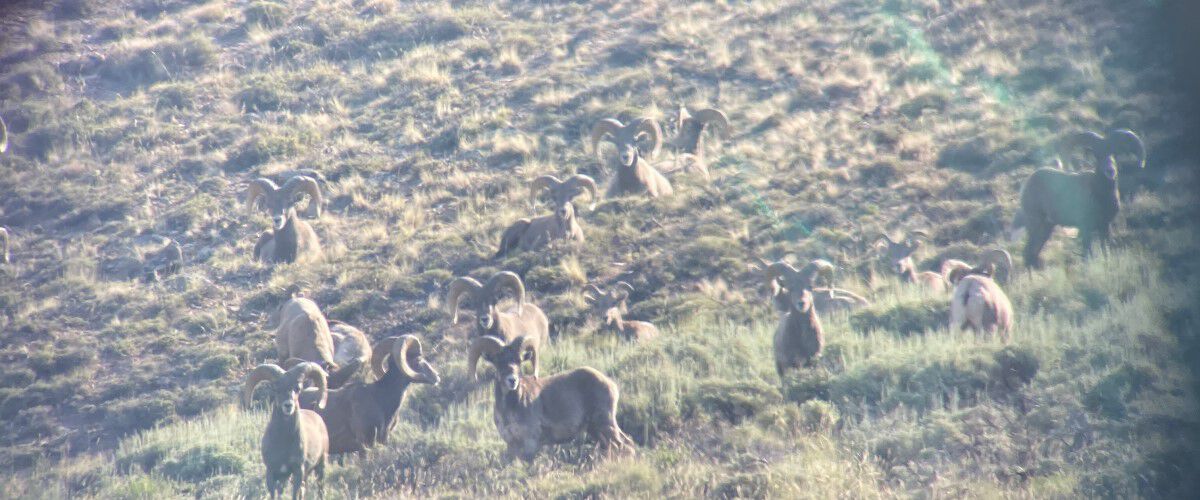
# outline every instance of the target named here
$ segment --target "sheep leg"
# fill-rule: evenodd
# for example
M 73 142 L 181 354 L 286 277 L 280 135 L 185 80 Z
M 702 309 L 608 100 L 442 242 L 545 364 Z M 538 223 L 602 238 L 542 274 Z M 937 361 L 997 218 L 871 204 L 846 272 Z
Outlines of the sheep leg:
M 293 500 L 300 500 L 304 497 L 303 477 L 303 473 L 299 471 L 292 474 L 292 486 L 293 492 L 292 496 Z
M 1081 228 L 1080 230 L 1079 239 L 1082 256 L 1086 259 L 1090 259 L 1092 252 L 1093 241 L 1095 237 L 1095 232 L 1091 229 L 1085 229 Z
M 1054 226 L 1043 221 L 1036 220 L 1032 217 L 1027 217 L 1027 226 L 1026 230 L 1027 234 L 1027 239 L 1023 254 L 1027 266 L 1031 268 L 1041 268 L 1040 253 L 1051 235 Z
M 325 496 L 324 480 L 326 459 L 322 458 L 314 468 L 313 471 L 316 477 L 317 483 L 318 496 L 323 499 Z

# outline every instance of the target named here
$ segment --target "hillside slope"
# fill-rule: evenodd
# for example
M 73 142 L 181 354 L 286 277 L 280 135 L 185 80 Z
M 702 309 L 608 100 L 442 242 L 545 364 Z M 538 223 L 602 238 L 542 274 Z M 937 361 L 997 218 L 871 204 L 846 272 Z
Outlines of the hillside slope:
M 1187 97 L 1171 87 L 1171 48 L 1160 35 L 1165 10 L 1153 1 L 834 0 L 742 2 L 403 2 L 395 0 L 64 0 L 45 6 L 18 2 L 0 27 L 0 113 L 10 129 L 10 151 L 0 159 L 0 223 L 13 233 L 12 263 L 0 268 L 0 407 L 2 490 L 21 497 L 262 496 L 258 443 L 266 413 L 235 407 L 241 376 L 275 355 L 266 315 L 294 289 L 316 299 L 328 316 L 358 326 L 373 338 L 418 333 L 445 382 L 411 392 L 392 445 L 332 471 L 333 496 L 882 496 L 901 495 L 1164 496 L 1194 491 L 1200 434 L 1194 373 L 1198 323 L 1194 144 L 1187 132 Z M 945 329 L 947 298 L 929 296 L 882 273 L 868 280 L 854 272 L 882 231 L 926 230 L 931 240 L 917 255 L 922 270 L 999 245 L 1018 254 L 1020 242 L 1004 238 L 1022 180 L 1036 167 L 1052 164 L 1060 138 L 1079 128 L 1129 127 L 1141 133 L 1151 154 L 1147 171 L 1121 170 L 1124 187 L 1138 191 L 1118 221 L 1113 250 L 1086 262 L 1063 230 L 1046 249 L 1044 271 L 1019 272 L 1009 290 L 1018 314 L 1011 345 Z M 501 269 L 517 272 L 551 320 L 555 343 L 544 352 L 544 372 L 589 364 L 621 384 L 620 423 L 642 445 L 637 458 L 593 462 L 586 447 L 551 448 L 531 468 L 503 464 L 488 388 L 465 381 L 466 325 L 451 326 L 443 301 L 446 283 L 458 275 L 485 277 Z M 585 173 L 606 184 L 612 175 L 587 150 L 587 131 L 599 118 L 649 115 L 667 124 L 681 102 L 720 106 L 735 127 L 732 139 L 709 142 L 710 184 L 686 169 L 669 174 L 677 194 L 666 199 L 616 198 L 580 213 L 588 242 L 491 260 L 507 224 L 549 210 L 530 206 L 527 181 L 541 174 Z M 789 256 L 794 261 L 824 257 L 840 264 L 839 282 L 876 302 L 861 312 L 824 318 L 829 346 L 818 368 L 780 382 L 773 369 L 770 339 L 777 318 L 750 263 Z M 268 219 L 243 207 L 238 196 L 254 177 L 314 169 L 326 177 L 327 214 L 313 223 L 327 250 L 320 264 L 265 267 L 249 255 Z M 665 335 L 650 345 L 627 345 L 607 335 L 578 292 L 583 284 L 619 281 L 635 285 L 629 317 L 654 321 Z M 186 260 L 181 273 L 154 284 L 120 278 L 113 269 L 159 234 L 181 242 Z

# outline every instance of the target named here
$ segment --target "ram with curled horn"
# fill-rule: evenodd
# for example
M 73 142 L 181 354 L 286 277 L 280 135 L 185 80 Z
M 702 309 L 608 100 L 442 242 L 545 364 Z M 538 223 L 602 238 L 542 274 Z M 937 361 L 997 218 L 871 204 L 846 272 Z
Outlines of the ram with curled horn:
M 303 498 L 305 478 L 310 474 L 316 475 L 319 491 L 323 497 L 323 482 L 330 441 L 325 422 L 317 412 L 301 408 L 300 397 L 307 382 L 316 383 L 316 392 L 313 398 L 318 409 L 326 408 L 328 392 L 325 372 L 316 363 L 300 362 L 286 371 L 276 364 L 263 364 L 256 367 L 247 377 L 242 394 L 242 404 L 249 408 L 255 387 L 264 382 L 270 382 L 274 399 L 272 410 L 261 443 L 261 451 L 266 473 L 265 482 L 270 498 L 275 498 L 283 492 L 289 479 L 293 488 L 293 498 Z
M 809 263 L 814 267 L 816 274 L 810 281 L 814 307 L 818 313 L 829 313 L 837 311 L 848 311 L 871 305 L 870 301 L 858 294 L 843 288 L 835 287 L 832 282 L 832 272 L 835 266 L 822 258 Z M 767 277 L 768 286 L 778 311 L 787 311 L 790 306 L 787 296 L 784 292 L 785 287 L 781 279 Z M 791 273 L 802 274 L 786 263 L 779 261 L 771 273 L 781 276 Z M 759 259 L 759 265 L 750 267 L 761 272 L 771 269 L 772 263 L 763 259 Z M 826 286 L 816 286 L 816 277 L 823 277 L 827 281 Z
M 539 343 L 535 338 L 519 336 L 508 341 L 495 337 L 476 337 L 469 350 L 468 376 L 471 381 L 477 380 L 477 366 L 480 358 L 486 359 L 495 369 L 493 384 L 494 400 L 494 422 L 507 447 L 503 455 L 504 462 L 511 462 L 518 458 L 530 464 L 542 446 L 569 442 L 584 433 L 608 452 L 619 451 L 634 452 L 634 441 L 617 424 L 618 385 L 606 375 L 590 367 L 582 367 L 545 377 L 539 375 Z M 531 365 L 531 374 L 523 374 L 522 365 L 528 361 Z
M 1013 264 L 1011 256 L 1006 250 L 995 248 L 984 252 L 981 257 L 982 263 L 974 266 L 961 260 L 949 259 L 943 262 L 942 269 L 942 275 L 950 286 L 955 286 L 963 278 L 970 275 L 979 275 L 988 277 L 1000 284 L 1007 284 L 1010 278 Z
M 928 234 L 920 230 L 914 230 L 899 241 L 884 232 L 876 242 L 875 249 L 883 251 L 882 258 L 892 271 L 906 283 L 914 283 L 933 293 L 942 294 L 948 292 L 949 286 L 942 274 L 930 271 L 917 271 L 913 256 L 918 248 L 922 246 L 922 239 L 929 239 Z
M 583 292 L 584 299 L 591 303 L 596 311 L 600 312 L 605 317 L 605 324 L 613 328 L 615 332 L 627 341 L 644 342 L 658 337 L 659 331 L 653 324 L 644 321 L 624 320 L 624 314 L 627 310 L 626 302 L 629 296 L 634 290 L 628 282 L 620 281 L 605 292 L 595 285 L 591 284 L 587 285 Z
M 452 317 L 452 323 L 457 324 L 460 305 L 464 299 L 469 300 L 474 308 L 476 316 L 475 336 L 493 336 L 507 342 L 521 335 L 533 337 L 544 345 L 549 342 L 549 325 L 547 317 L 539 307 L 534 304 L 526 303 L 525 287 L 519 276 L 509 271 L 502 271 L 494 275 L 483 284 L 471 277 L 458 277 L 448 285 L 447 301 Z M 502 291 L 506 288 L 511 289 L 516 295 L 517 302 L 514 306 L 502 311 L 499 306 Z
M 420 340 L 412 334 L 383 338 L 371 348 L 370 368 L 375 379 L 371 382 L 356 380 L 341 388 L 328 391 L 327 403 L 323 409 L 316 406 L 316 398 L 306 392 L 300 400 L 302 407 L 315 410 L 325 421 L 330 438 L 329 454 L 339 456 L 349 453 L 361 453 L 377 444 L 386 444 L 398 420 L 398 411 L 405 398 L 408 388 L 414 384 L 438 385 L 441 379 L 436 369 L 424 356 Z
M 608 191 L 609 197 L 627 194 L 647 193 L 652 197 L 666 196 L 672 194 L 673 190 L 668 179 L 648 162 L 657 154 L 663 143 L 661 128 L 653 118 L 642 117 L 625 124 L 614 118 L 603 119 L 594 125 L 590 135 L 591 146 L 598 162 L 604 165 L 600 144 L 602 140 L 607 140 L 616 146 L 618 154 L 614 179 Z M 644 138 L 650 141 L 649 151 L 644 152 L 641 142 Z
M 322 211 L 323 197 L 317 179 L 306 175 L 295 175 L 290 178 L 280 187 L 271 180 L 264 177 L 255 178 L 244 191 L 243 198 L 246 205 L 252 208 L 260 208 L 273 218 L 277 220 L 283 217 L 289 208 L 295 205 L 300 195 L 308 195 L 309 201 L 306 211 L 306 216 L 313 218 L 319 218 Z
M 1139 169 L 1145 166 L 1145 147 L 1139 136 L 1130 130 L 1115 130 L 1106 135 L 1091 131 L 1074 134 L 1066 142 L 1084 149 L 1092 155 L 1094 171 L 1085 173 L 1072 173 L 1053 168 L 1041 168 L 1032 173 L 1023 184 L 1020 194 L 1020 208 L 1013 220 L 1012 229 L 1025 227 L 1027 240 L 1023 252 L 1025 264 L 1034 268 L 1041 267 L 1040 254 L 1056 226 L 1078 228 L 1078 237 L 1084 257 L 1090 256 L 1093 241 L 1098 238 L 1103 244 L 1108 241 L 1112 224 L 1120 210 L 1120 191 L 1118 185 L 1118 165 L 1116 156 L 1125 153 L 1136 154 L 1139 159 Z
M 676 170 L 680 161 L 690 161 L 702 174 L 706 180 L 710 178 L 705 158 L 704 137 L 704 132 L 711 127 L 718 131 L 720 137 L 728 140 L 731 136 L 731 127 L 727 116 L 723 111 L 713 108 L 696 109 L 686 105 L 680 106 L 675 123 L 677 135 L 665 144 L 676 151 Z
M 512 224 L 503 234 L 495 258 L 502 257 L 514 249 L 531 250 L 547 245 L 550 241 L 563 240 L 582 242 L 586 241 L 580 225 L 573 200 L 581 194 L 587 193 L 591 200 L 590 210 L 595 207 L 598 195 L 596 183 L 591 177 L 577 174 L 560 181 L 556 176 L 544 175 L 534 179 L 531 184 L 531 201 L 536 205 L 539 193 L 549 191 L 554 204 L 554 213 L 534 218 L 523 218 Z
M 787 370 L 803 366 L 811 366 L 822 353 L 824 342 L 824 332 L 815 307 L 812 291 L 819 276 L 830 280 L 835 268 L 831 262 L 816 258 L 798 270 L 786 262 L 779 261 L 765 265 L 764 273 L 776 303 L 783 313 L 773 339 L 773 348 L 777 373 L 782 378 Z

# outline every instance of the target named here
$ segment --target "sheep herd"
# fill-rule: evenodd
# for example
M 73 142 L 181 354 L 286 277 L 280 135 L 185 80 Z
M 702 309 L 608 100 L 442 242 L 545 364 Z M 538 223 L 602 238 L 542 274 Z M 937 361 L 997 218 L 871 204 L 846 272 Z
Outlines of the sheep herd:
M 242 404 L 250 406 L 255 387 L 269 381 L 273 398 L 269 420 L 261 442 L 267 489 L 274 498 L 290 480 L 294 496 L 303 495 L 304 478 L 313 473 L 320 483 L 329 455 L 359 454 L 388 439 L 409 385 L 439 383 L 440 375 L 424 357 L 421 341 L 414 335 L 391 336 L 372 345 L 362 330 L 326 317 L 314 300 L 295 295 L 270 314 L 279 360 L 258 366 L 245 377 Z M 532 461 L 541 446 L 569 441 L 585 433 L 607 452 L 634 452 L 634 442 L 617 424 L 618 383 L 590 366 L 544 376 L 539 373 L 539 353 L 551 347 L 550 322 L 543 310 L 526 299 L 526 288 L 519 274 L 503 270 L 481 281 L 464 275 L 448 283 L 446 301 L 453 324 L 465 304 L 474 312 L 475 325 L 466 355 L 469 380 L 475 380 L 480 358 L 493 365 L 494 422 L 507 447 L 504 460 Z M 1145 148 L 1137 133 L 1122 129 L 1103 134 L 1086 131 L 1069 136 L 1065 145 L 1082 150 L 1091 161 L 1092 172 L 1071 172 L 1062 167 L 1038 169 L 1024 182 L 1012 227 L 1027 230 L 1023 263 L 1032 269 L 1041 266 L 1040 252 L 1055 226 L 1076 227 L 1086 257 L 1094 240 L 1106 241 L 1122 200 L 1117 186 L 1118 154 L 1136 154 L 1139 167 L 1145 168 Z M 677 135 L 666 141 L 656 119 L 641 116 L 625 123 L 613 117 L 598 120 L 588 137 L 594 158 L 613 172 L 607 196 L 645 195 L 654 198 L 672 195 L 671 181 L 652 163 L 664 144 L 708 180 L 704 141 L 706 129 L 730 139 L 732 127 L 724 111 L 683 106 L 673 124 Z M 1003 289 L 1014 269 L 1009 253 L 997 247 L 979 256 L 980 265 L 948 258 L 938 272 L 917 270 L 913 257 L 928 235 L 918 230 L 897 238 L 883 233 L 872 247 L 879 261 L 903 281 L 933 294 L 949 295 L 950 329 L 969 328 L 1008 340 L 1013 321 L 1013 308 Z M 817 258 L 798 268 L 786 262 L 761 260 L 750 266 L 760 272 L 780 317 L 773 344 L 777 374 L 812 366 L 825 347 L 821 315 L 870 305 L 869 299 L 833 284 L 834 263 Z M 308 196 L 305 218 L 322 217 L 322 176 L 316 171 L 293 172 L 280 186 L 266 177 L 253 180 L 244 191 L 245 206 L 267 212 L 273 227 L 262 233 L 253 249 L 254 258 L 269 264 L 321 259 L 321 243 L 311 224 L 298 215 L 295 204 Z M 530 181 L 532 201 L 548 192 L 554 213 L 515 221 L 503 231 L 494 259 L 519 251 L 535 251 L 557 240 L 584 241 L 584 232 L 574 201 L 586 193 L 593 209 L 600 198 L 594 178 L 576 174 L 563 177 L 543 175 Z M 632 286 L 622 280 L 606 288 L 588 283 L 580 293 L 617 336 L 632 342 L 650 342 L 661 334 L 652 323 L 626 319 Z M 178 244 L 168 239 L 164 247 L 131 264 L 152 279 L 177 271 L 183 259 Z M 9 263 L 10 230 L 0 227 L 0 264 Z M 616 155 L 606 160 L 602 153 L 602 140 L 615 145 Z M 8 147 L 7 131 L 0 119 L 0 153 Z

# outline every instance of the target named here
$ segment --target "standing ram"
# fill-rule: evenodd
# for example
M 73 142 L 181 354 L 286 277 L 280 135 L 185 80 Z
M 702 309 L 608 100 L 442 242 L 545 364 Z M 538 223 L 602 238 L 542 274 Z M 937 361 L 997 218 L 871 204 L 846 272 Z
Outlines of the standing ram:
M 979 273 L 974 273 L 963 276 L 957 280 L 950 305 L 950 321 L 949 326 L 950 330 L 971 328 L 977 331 L 992 334 L 998 333 L 1003 341 L 1008 341 L 1013 319 L 1013 309 L 1010 301 L 1001 287 L 989 276 L 995 273 L 995 264 L 989 263 L 984 265 Z
M 329 447 L 329 435 L 323 419 L 314 411 L 301 408 L 299 399 L 307 381 L 315 382 L 317 391 L 315 405 L 318 409 L 326 406 L 327 388 L 325 372 L 314 363 L 303 362 L 286 371 L 278 365 L 264 364 L 257 366 L 248 377 L 242 401 L 246 407 L 250 405 L 254 387 L 265 381 L 271 382 L 275 401 L 261 443 L 262 460 L 265 466 L 265 482 L 270 498 L 274 499 L 283 492 L 290 478 L 293 489 L 293 499 L 303 498 L 305 477 L 312 473 L 317 477 L 319 496 L 324 497 L 323 482 Z
M 1105 136 L 1093 131 L 1076 134 L 1068 141 L 1080 146 L 1092 154 L 1094 170 L 1089 173 L 1072 173 L 1053 168 L 1039 168 L 1023 184 L 1020 195 L 1020 208 L 1013 221 L 1012 228 L 1025 227 L 1028 235 L 1022 256 L 1027 266 L 1037 268 L 1041 266 L 1040 253 L 1056 226 L 1074 227 L 1080 231 L 1078 237 L 1084 255 L 1089 257 L 1093 240 L 1097 238 L 1107 243 L 1113 221 L 1120 211 L 1120 196 L 1117 182 L 1118 172 L 1116 154 L 1131 153 L 1138 155 L 1140 169 L 1145 166 L 1145 147 L 1140 137 L 1130 130 L 1115 130 Z
M 531 464 L 543 445 L 569 442 L 584 432 L 607 452 L 635 449 L 633 440 L 619 428 L 616 417 L 620 389 L 610 378 L 590 367 L 578 368 L 543 378 L 539 377 L 538 344 L 536 338 L 519 336 L 508 342 L 495 337 L 477 337 L 470 347 L 468 378 L 477 380 L 476 368 L 481 356 L 495 366 L 494 385 L 494 421 L 501 436 L 507 445 L 504 457 L 507 462 L 518 458 Z M 532 375 L 523 375 L 521 367 L 526 360 L 532 364 Z
M 781 261 L 767 265 L 765 272 L 768 283 L 773 292 L 782 286 L 782 296 L 786 306 L 784 313 L 776 330 L 773 343 L 777 373 L 782 377 L 788 369 L 804 366 L 810 366 L 821 353 L 824 345 L 824 334 L 822 326 L 813 304 L 812 290 L 819 276 L 831 281 L 834 267 L 830 262 L 820 259 L 809 262 L 799 270 L 786 263 Z

